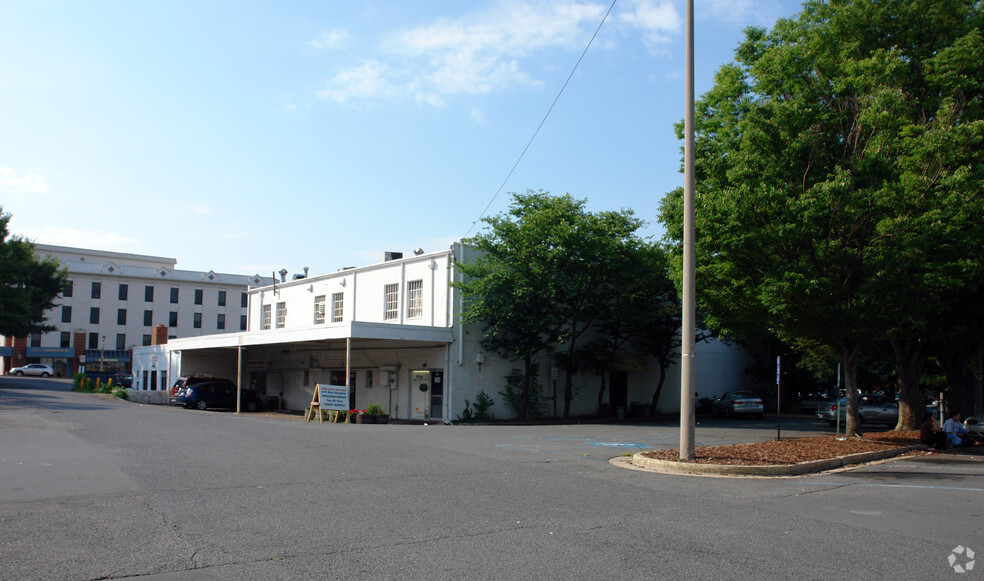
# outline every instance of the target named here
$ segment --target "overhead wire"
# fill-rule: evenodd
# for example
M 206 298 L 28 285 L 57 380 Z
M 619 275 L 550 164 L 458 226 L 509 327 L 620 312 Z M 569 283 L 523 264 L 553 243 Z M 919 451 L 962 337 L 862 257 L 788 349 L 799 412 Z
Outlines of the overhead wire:
M 568 76 L 539 124 L 509 172 L 478 218 L 474 221 L 464 236 L 465 238 L 484 217 L 509 180 L 529 149 L 571 80 L 593 42 L 615 6 L 617 0 L 612 0 L 611 4 L 583 50 Z

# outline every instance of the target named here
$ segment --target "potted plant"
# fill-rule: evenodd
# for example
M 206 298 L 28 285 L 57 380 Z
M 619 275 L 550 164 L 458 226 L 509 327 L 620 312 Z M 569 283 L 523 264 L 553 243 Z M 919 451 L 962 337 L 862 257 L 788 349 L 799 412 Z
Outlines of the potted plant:
M 362 414 L 370 420 L 365 423 L 385 423 L 380 421 L 380 419 L 383 414 L 383 410 L 381 405 L 373 403 L 367 406 L 366 410 Z
M 356 410 L 357 413 L 356 418 L 356 422 L 360 424 L 370 424 L 374 423 L 374 417 L 366 412 L 366 410 Z

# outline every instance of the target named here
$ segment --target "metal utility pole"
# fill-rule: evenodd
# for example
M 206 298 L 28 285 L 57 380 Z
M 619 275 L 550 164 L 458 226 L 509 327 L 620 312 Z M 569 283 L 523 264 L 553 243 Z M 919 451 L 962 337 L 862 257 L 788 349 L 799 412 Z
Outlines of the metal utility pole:
M 694 56 L 693 37 L 694 33 L 693 0 L 687 0 L 685 78 L 685 176 L 684 199 L 683 278 L 681 345 L 681 382 L 680 459 L 691 460 L 695 457 L 695 339 L 695 262 L 696 258 L 695 239 L 695 156 L 694 143 L 695 139 Z

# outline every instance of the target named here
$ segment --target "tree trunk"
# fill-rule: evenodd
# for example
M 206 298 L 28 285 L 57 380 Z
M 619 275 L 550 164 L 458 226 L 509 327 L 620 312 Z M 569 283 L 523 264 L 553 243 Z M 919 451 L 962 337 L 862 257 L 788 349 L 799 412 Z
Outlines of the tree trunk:
M 665 381 L 665 373 L 669 363 L 669 361 L 663 358 L 659 358 L 660 375 L 656 389 L 652 398 L 652 414 L 655 415 L 656 413 L 658 403 Z
M 898 381 L 899 395 L 899 416 L 896 430 L 914 430 L 919 429 L 925 408 L 923 404 L 919 382 L 926 358 L 924 352 L 924 342 L 920 339 L 901 339 L 892 337 L 888 339 L 891 348 Z
M 527 419 L 527 410 L 533 370 L 532 357 L 528 355 L 524 357 L 524 373 L 521 390 L 519 398 L 517 413 L 518 419 L 523 420 Z
M 606 391 L 607 387 L 606 382 L 606 377 L 607 371 L 603 370 L 599 374 L 601 378 L 601 385 L 598 393 L 597 400 L 598 417 L 601 419 L 602 415 L 604 395 Z
M 573 375 L 575 367 L 575 346 L 577 335 L 577 321 L 572 321 L 571 326 L 571 335 L 569 341 L 569 345 L 565 377 L 564 398 L 563 418 L 569 418 L 570 414 L 570 409 L 573 398 Z
M 859 351 L 858 346 L 848 347 L 841 347 L 841 357 L 845 375 L 846 403 L 847 407 L 846 414 L 845 437 L 852 438 L 858 436 L 861 432 L 858 411 L 857 374 L 857 366 Z

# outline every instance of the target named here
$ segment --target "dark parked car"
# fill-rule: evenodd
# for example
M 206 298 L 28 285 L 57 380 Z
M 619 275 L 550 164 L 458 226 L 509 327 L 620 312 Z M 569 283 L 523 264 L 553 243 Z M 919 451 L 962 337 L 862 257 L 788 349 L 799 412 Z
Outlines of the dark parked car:
M 230 382 L 222 380 L 217 381 L 196 383 L 187 387 L 181 388 L 173 401 L 178 405 L 182 405 L 187 408 L 195 408 L 201 410 L 213 408 L 219 408 L 236 409 L 236 386 Z M 245 388 L 241 393 L 241 410 L 249 412 L 261 411 L 263 409 L 262 400 L 256 392 Z
M 133 378 L 132 374 L 124 373 L 113 375 L 111 379 L 115 385 L 119 385 L 128 388 L 132 388 L 132 382 Z
M 200 383 L 211 382 L 220 382 L 233 383 L 228 380 L 214 377 L 215 376 L 200 374 L 193 374 L 181 377 L 172 385 L 170 392 L 170 396 L 172 399 L 172 404 L 176 404 L 175 399 L 181 389 Z

